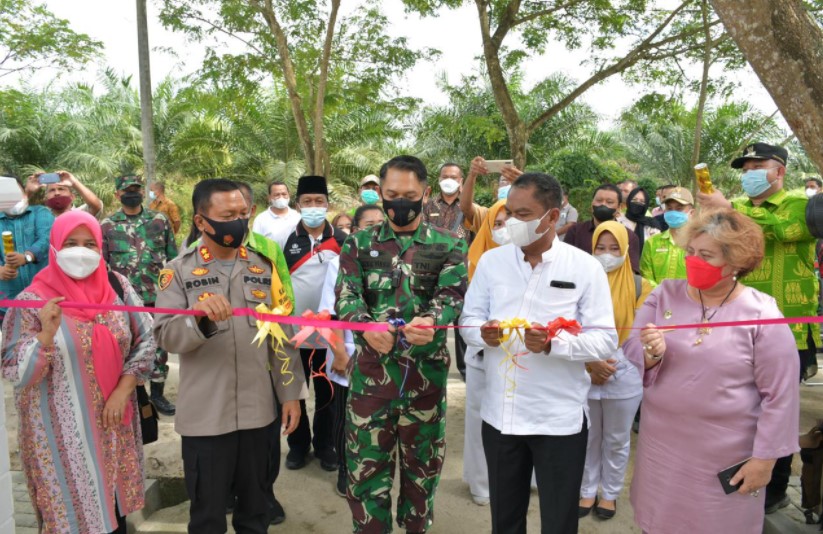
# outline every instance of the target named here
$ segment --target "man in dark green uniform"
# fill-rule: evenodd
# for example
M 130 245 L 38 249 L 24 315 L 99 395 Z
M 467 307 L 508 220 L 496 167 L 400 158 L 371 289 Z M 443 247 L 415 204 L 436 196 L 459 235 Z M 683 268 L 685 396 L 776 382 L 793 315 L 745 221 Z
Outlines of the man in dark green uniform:
M 346 425 L 349 484 L 347 497 L 353 516 L 354 532 L 388 533 L 392 530 L 391 491 L 398 442 L 400 450 L 400 494 L 396 522 L 409 532 L 426 532 L 432 524 L 433 503 L 445 452 L 446 387 L 449 364 L 445 330 L 435 330 L 424 327 L 451 325 L 460 314 L 467 283 L 466 243 L 451 232 L 431 226 L 421 220 L 420 214 L 426 198 L 427 172 L 421 160 L 410 156 L 397 156 L 382 166 L 379 174 L 384 206 L 388 221 L 350 236 L 341 251 L 336 310 L 340 320 L 388 325 L 389 331 L 357 333 Z
M 142 208 L 144 185 L 142 176 L 122 176 L 115 179 L 116 196 L 122 205 L 121 209 L 101 221 L 103 239 L 102 256 L 111 269 L 125 276 L 140 295 L 146 306 L 154 306 L 157 295 L 158 274 L 165 264 L 177 256 L 177 249 L 170 222 L 162 213 Z M 168 374 L 167 352 L 158 347 L 154 370 L 151 376 L 151 400 L 162 415 L 175 415 L 175 406 L 164 397 L 165 380 Z

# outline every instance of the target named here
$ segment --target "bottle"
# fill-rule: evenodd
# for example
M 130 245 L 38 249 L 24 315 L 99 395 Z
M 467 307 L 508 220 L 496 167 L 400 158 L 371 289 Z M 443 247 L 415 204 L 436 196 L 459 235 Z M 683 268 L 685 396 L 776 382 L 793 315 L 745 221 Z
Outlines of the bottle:
M 4 257 L 7 257 L 8 254 L 15 252 L 13 235 L 11 231 L 3 231 L 2 234 L 3 247 L 4 253 Z
M 708 167 L 706 163 L 699 163 L 694 168 L 694 170 L 700 192 L 706 194 L 710 194 L 714 192 L 714 189 L 712 184 Z

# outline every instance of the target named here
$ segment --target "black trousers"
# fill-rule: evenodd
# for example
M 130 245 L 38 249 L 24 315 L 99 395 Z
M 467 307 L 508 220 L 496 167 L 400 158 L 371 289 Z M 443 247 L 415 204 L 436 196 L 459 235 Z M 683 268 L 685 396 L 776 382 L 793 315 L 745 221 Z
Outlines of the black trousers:
M 533 435 L 505 435 L 484 421 L 482 425 L 482 437 L 488 469 L 493 534 L 525 534 L 526 530 L 532 470 L 536 475 L 540 504 L 541 534 L 576 534 L 578 529 L 578 502 L 585 461 L 588 432 L 585 417 L 581 432 L 573 435 L 565 436 Z
M 455 347 L 455 356 L 456 368 L 465 381 L 466 371 L 465 356 L 466 344 L 460 334 L 460 328 L 454 329 Z M 457 325 L 457 321 L 455 321 L 454 325 Z
M 346 413 L 349 388 L 336 384 L 334 386 L 334 397 L 333 401 L 334 407 L 334 414 L 333 433 L 334 443 L 337 453 L 339 471 L 346 474 L 346 452 L 345 429 Z
M 315 407 L 312 426 L 310 431 L 305 400 L 300 400 L 301 412 L 298 428 L 286 438 L 290 449 L 306 454 L 313 445 L 315 452 L 332 449 L 334 445 L 332 434 L 333 424 L 332 387 L 326 378 L 316 376 L 310 381 L 314 388 L 315 398 Z M 320 371 L 326 360 L 326 349 L 317 350 L 300 348 L 300 353 L 307 385 L 309 384 L 310 370 L 316 373 Z
M 232 487 L 236 493 L 237 499 L 231 524 L 238 533 L 248 533 L 263 534 L 267 532 L 269 507 L 273 500 L 271 480 L 271 462 L 274 457 L 272 448 L 277 446 L 279 463 L 279 440 L 273 439 L 277 434 L 277 426 L 273 423 L 261 428 L 237 431 L 217 436 L 182 436 L 182 451 L 186 489 L 191 502 L 188 529 L 189 534 L 224 534 L 227 529 L 225 510 L 226 503 Z
M 773 468 L 771 480 L 766 487 L 766 504 L 767 506 L 782 499 L 786 494 L 791 473 L 793 455 L 778 458 Z M 816 344 L 811 332 L 811 328 L 809 328 L 807 338 L 808 348 L 804 350 L 798 350 L 798 355 L 800 362 L 800 375 L 799 380 L 802 380 L 806 367 L 816 360 Z

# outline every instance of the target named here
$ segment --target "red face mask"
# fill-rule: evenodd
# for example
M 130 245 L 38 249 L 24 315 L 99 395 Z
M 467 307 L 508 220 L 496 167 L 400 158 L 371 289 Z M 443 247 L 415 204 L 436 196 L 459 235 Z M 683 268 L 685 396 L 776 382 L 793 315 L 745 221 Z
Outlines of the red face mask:
M 70 206 L 72 199 L 68 196 L 58 195 L 46 200 L 45 205 L 49 208 L 53 210 L 61 212 Z
M 685 259 L 687 278 L 688 284 L 698 290 L 706 290 L 712 288 L 724 278 L 722 272 L 723 266 L 718 267 L 711 264 L 697 256 L 687 256 Z

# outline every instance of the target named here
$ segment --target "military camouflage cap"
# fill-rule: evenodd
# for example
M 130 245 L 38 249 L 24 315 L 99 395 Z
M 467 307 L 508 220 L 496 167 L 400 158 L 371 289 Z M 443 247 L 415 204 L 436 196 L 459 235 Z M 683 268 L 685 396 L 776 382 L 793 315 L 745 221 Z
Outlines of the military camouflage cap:
M 136 175 L 127 175 L 115 178 L 115 184 L 116 190 L 123 190 L 133 185 L 144 186 L 144 180 L 142 176 Z

